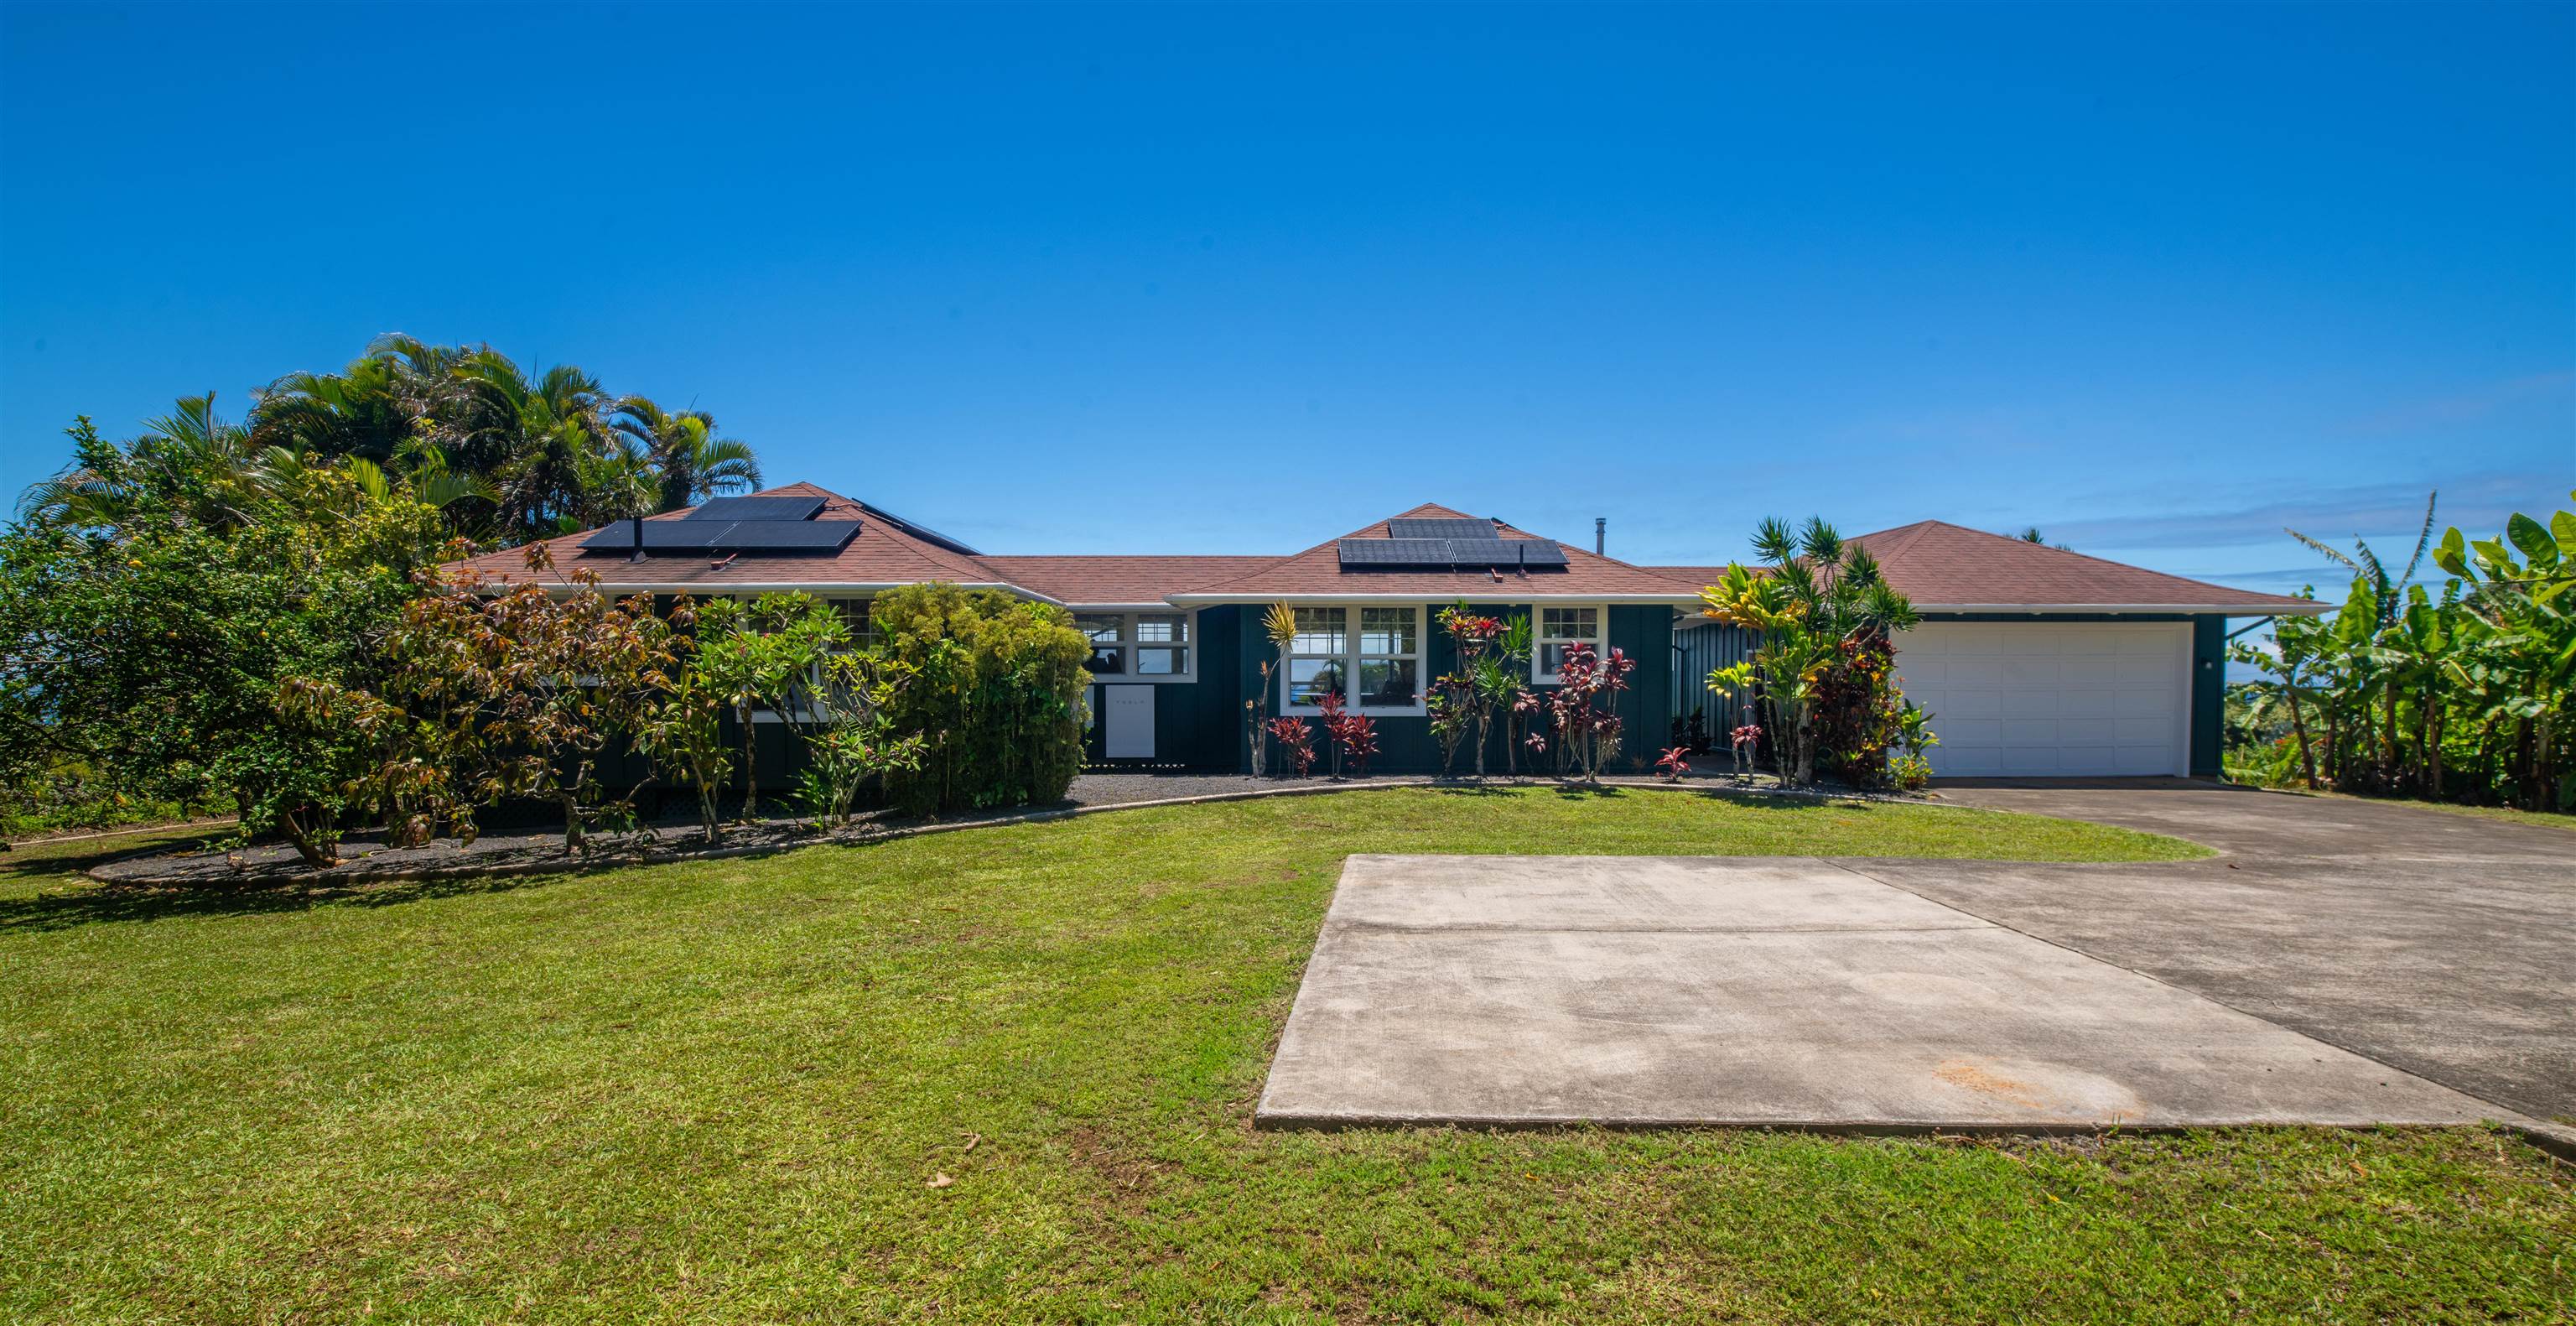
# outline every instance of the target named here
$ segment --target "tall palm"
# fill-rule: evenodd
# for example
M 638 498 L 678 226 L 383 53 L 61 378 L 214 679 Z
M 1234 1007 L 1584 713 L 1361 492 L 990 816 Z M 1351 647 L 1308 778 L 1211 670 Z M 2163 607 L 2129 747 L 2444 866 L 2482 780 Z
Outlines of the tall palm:
M 298 372 L 279 378 L 258 394 L 248 423 L 254 436 L 264 444 L 284 446 L 316 458 L 358 457 L 380 466 L 392 463 L 406 442 L 418 435 L 428 413 L 429 399 L 403 362 L 391 355 L 370 354 L 337 373 Z
M 606 399 L 596 379 L 574 366 L 554 365 L 532 378 L 509 359 L 488 347 L 468 353 L 454 368 L 439 408 L 441 438 L 460 469 L 490 477 L 499 491 L 498 523 L 504 536 L 516 540 L 543 538 L 578 527 L 587 513 L 586 480 L 611 447 L 602 412 Z
M 711 415 L 701 410 L 668 411 L 644 396 L 628 396 L 616 401 L 611 427 L 646 450 L 658 481 L 657 511 L 674 511 L 715 496 L 758 488 L 763 478 L 754 452 L 747 443 L 715 435 L 717 426 Z
M 64 471 L 29 488 L 20 498 L 19 516 L 31 523 L 112 531 L 144 516 L 162 514 L 224 531 L 255 520 L 257 511 L 280 495 L 301 459 L 288 449 L 257 445 L 250 431 L 215 414 L 213 393 L 178 399 L 172 413 L 147 421 L 143 434 L 122 445 L 102 441 L 85 418 L 73 428 L 77 457 Z

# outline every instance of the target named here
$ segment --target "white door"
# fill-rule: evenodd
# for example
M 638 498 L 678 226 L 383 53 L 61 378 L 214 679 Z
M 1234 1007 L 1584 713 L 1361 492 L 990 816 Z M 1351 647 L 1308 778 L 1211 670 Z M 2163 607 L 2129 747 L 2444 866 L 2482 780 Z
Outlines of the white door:
M 1941 742 L 1926 753 L 1935 774 L 1950 776 L 2100 776 L 2189 775 L 2190 623 L 2006 623 L 1929 623 L 1898 636 L 1896 669 L 1904 695 L 1933 714 L 1929 726 Z
M 1151 685 L 1103 686 L 1105 715 L 1104 751 L 1108 758 L 1152 758 L 1155 753 L 1154 728 L 1154 693 L 1157 688 Z

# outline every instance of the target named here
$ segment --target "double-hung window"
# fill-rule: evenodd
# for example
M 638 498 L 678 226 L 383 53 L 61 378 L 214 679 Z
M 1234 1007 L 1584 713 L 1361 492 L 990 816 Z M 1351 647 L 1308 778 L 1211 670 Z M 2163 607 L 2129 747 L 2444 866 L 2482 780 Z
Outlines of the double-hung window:
M 1311 713 L 1327 694 L 1339 693 L 1352 708 L 1364 712 L 1421 713 L 1422 608 L 1418 606 L 1332 606 L 1296 607 L 1297 630 L 1285 654 L 1283 713 Z
M 1075 626 L 1091 641 L 1092 655 L 1087 667 L 1097 681 L 1186 680 L 1192 678 L 1192 619 L 1189 613 L 1146 612 L 1138 613 L 1078 613 Z
M 1532 657 L 1533 681 L 1552 684 L 1561 680 L 1562 664 L 1568 646 L 1579 643 L 1587 645 L 1597 657 L 1603 651 L 1603 608 L 1596 605 L 1581 606 L 1543 606 L 1539 608 L 1535 646 Z

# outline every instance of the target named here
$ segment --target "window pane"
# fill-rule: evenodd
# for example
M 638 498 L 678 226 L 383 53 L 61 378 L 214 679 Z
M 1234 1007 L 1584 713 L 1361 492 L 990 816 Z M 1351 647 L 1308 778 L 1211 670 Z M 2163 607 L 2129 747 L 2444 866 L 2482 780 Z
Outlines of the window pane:
M 1416 613 L 1410 608 L 1363 608 L 1360 651 L 1364 654 L 1416 654 Z
M 1116 614 L 1081 614 L 1076 617 L 1076 628 L 1082 631 L 1096 644 L 1117 644 L 1123 639 L 1124 616 Z
M 1164 614 L 1147 614 L 1138 617 L 1136 639 L 1141 642 L 1185 644 L 1188 640 L 1188 619 L 1186 615 Z
M 1541 645 L 1538 651 L 1538 668 L 1545 675 L 1553 676 L 1562 672 L 1562 664 L 1566 645 L 1551 643 Z
M 1365 707 L 1380 706 L 1411 706 L 1417 696 L 1415 660 L 1362 658 L 1359 669 L 1361 705 Z
M 1086 668 L 1096 676 L 1122 675 L 1125 671 L 1123 649 L 1113 646 L 1095 649 Z
M 1292 642 L 1290 652 L 1296 654 L 1340 654 L 1346 652 L 1347 610 L 1339 607 L 1295 608 L 1297 632 Z
M 1597 642 L 1599 637 L 1598 608 L 1569 608 L 1549 607 L 1542 610 L 1541 637 L 1551 639 L 1580 639 Z
M 1343 665 L 1336 659 L 1292 658 L 1289 662 L 1287 676 L 1289 703 L 1297 705 L 1313 705 L 1327 693 L 1343 693 Z
M 1176 675 L 1186 672 L 1186 647 L 1143 646 L 1137 649 L 1137 675 Z

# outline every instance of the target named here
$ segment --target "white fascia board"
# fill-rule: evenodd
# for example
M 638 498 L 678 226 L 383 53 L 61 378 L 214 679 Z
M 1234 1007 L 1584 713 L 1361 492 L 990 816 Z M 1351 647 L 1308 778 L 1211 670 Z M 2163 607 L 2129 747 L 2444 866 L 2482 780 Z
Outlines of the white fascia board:
M 602 594 L 680 594 L 802 592 L 818 596 L 881 592 L 929 582 L 921 581 L 889 582 L 669 582 L 611 581 L 603 578 L 596 587 Z M 994 590 L 1057 606 L 1065 606 L 1061 601 L 1006 582 L 949 582 L 969 590 Z M 526 583 L 542 583 L 549 591 L 567 593 L 583 587 L 572 584 L 513 578 L 482 580 L 478 587 L 503 591 Z
M 1562 603 L 1579 605 L 1628 604 L 1688 605 L 1701 602 L 1695 594 L 1673 594 L 1529 593 L 1504 584 L 1478 587 L 1472 591 L 1449 590 L 1400 593 L 1348 593 L 1320 592 L 1265 594 L 1254 596 L 1230 594 L 1177 594 L 1169 597 L 1170 604 L 1188 606 L 1229 604 L 1262 605 L 1275 602 L 1328 605 L 1350 603 L 1421 603 L 1442 599 L 1500 603 Z
M 2317 602 L 2288 606 L 2177 604 L 2036 604 L 2024 603 L 1978 604 L 1914 603 L 1918 613 L 1986 613 L 2040 616 L 2082 614 L 2160 614 L 2253 617 L 2287 615 L 2319 615 L 2336 610 L 2337 605 Z

